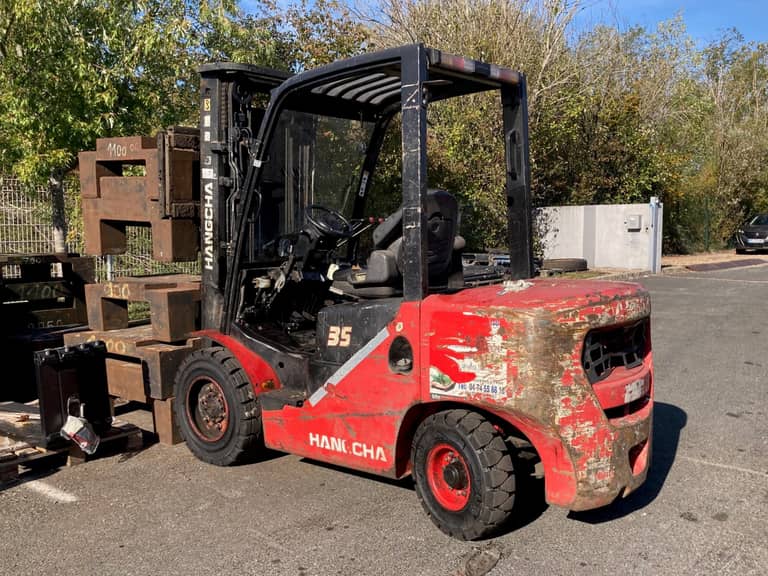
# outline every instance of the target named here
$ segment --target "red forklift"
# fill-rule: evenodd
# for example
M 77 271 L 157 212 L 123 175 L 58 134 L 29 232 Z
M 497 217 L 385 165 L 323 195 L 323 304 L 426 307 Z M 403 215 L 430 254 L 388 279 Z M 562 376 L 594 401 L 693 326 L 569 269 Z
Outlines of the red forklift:
M 541 461 L 547 502 L 577 511 L 603 506 L 635 490 L 645 479 L 649 465 L 653 395 L 649 295 L 636 284 L 533 278 L 526 85 L 524 74 L 415 44 L 351 58 L 291 76 L 249 65 L 218 63 L 201 67 L 201 178 L 202 334 L 209 345 L 188 355 L 176 376 L 174 410 L 181 433 L 195 456 L 214 465 L 230 465 L 255 459 L 268 448 L 391 478 L 412 475 L 422 505 L 439 529 L 460 539 L 477 539 L 496 534 L 511 516 L 516 495 L 515 451 L 522 440 L 534 449 Z M 430 188 L 427 177 L 429 109 L 444 100 L 490 91 L 497 93 L 505 152 L 509 266 L 470 278 L 461 262 L 460 210 L 456 191 Z M 387 189 L 377 182 L 376 171 L 388 133 L 402 144 L 401 182 Z

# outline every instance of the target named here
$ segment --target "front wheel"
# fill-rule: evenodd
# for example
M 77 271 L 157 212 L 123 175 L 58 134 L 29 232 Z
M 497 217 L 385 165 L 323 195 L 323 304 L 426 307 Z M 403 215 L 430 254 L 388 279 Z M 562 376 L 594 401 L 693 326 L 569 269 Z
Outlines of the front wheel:
M 472 540 L 492 535 L 508 520 L 514 504 L 515 486 L 514 468 L 509 450 L 500 433 L 481 415 L 471 411 L 458 409 L 437 413 L 425 419 L 415 434 L 412 451 L 412 468 L 417 494 L 425 510 L 440 529 L 451 536 L 466 540 Z
M 240 365 L 225 348 L 214 346 L 192 352 L 182 363 L 176 375 L 173 406 L 175 420 L 181 435 L 194 455 L 205 462 L 221 466 L 226 466 L 250 460 L 262 445 L 261 412 L 249 380 Z

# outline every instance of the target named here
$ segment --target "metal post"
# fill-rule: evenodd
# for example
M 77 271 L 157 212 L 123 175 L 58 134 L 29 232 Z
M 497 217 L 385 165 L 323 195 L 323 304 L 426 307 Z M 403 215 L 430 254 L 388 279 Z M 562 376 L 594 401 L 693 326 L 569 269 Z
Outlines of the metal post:
M 427 264 L 426 215 L 425 205 L 427 190 L 426 111 L 422 83 L 427 80 L 427 56 L 423 46 L 415 45 L 413 57 L 404 54 L 402 61 L 401 99 L 402 117 L 402 142 L 403 238 L 405 250 L 404 275 L 404 297 L 406 301 L 419 301 L 426 295 L 428 286 Z
M 525 78 L 521 73 L 519 85 L 515 86 L 503 86 L 501 92 L 503 111 L 503 122 L 506 156 L 506 177 L 508 232 L 508 242 L 510 253 L 510 262 L 509 275 L 514 279 L 530 278 L 533 274 L 533 249 L 531 235 L 531 205 L 527 99 Z
M 650 202 L 650 219 L 649 258 L 649 269 L 652 273 L 659 274 L 661 270 L 662 225 L 663 206 L 659 201 L 659 197 L 651 197 Z

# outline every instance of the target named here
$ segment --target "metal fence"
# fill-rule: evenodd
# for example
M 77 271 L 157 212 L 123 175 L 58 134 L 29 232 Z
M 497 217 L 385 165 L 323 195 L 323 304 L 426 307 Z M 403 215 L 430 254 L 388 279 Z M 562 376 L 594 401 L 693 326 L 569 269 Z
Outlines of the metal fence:
M 53 251 L 51 227 L 51 209 L 50 197 L 44 189 L 37 189 L 26 187 L 16 178 L 0 177 L 0 253 L 44 253 Z
M 0 254 L 37 253 L 49 253 L 53 251 L 50 196 L 45 188 L 33 188 L 26 186 L 16 178 L 0 176 Z M 147 227 L 129 225 L 126 229 L 127 249 L 125 254 L 110 256 L 100 256 L 96 258 L 96 271 L 97 281 L 103 281 L 122 276 L 137 276 L 178 272 L 198 275 L 200 269 L 199 262 L 177 263 L 163 263 L 152 260 L 151 230 Z M 75 179 L 66 179 L 65 190 L 69 229 L 67 237 L 67 250 L 78 254 L 83 250 L 82 221 L 79 198 L 79 182 Z

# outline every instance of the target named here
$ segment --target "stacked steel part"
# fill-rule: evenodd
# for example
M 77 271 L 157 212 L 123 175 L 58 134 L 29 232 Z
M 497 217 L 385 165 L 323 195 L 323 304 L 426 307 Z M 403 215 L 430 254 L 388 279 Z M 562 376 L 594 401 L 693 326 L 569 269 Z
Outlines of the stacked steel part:
M 40 419 L 43 445 L 48 448 L 67 444 L 67 440 L 60 434 L 69 414 L 76 416 L 83 416 L 89 423 L 96 434 L 104 434 L 111 426 L 112 418 L 105 371 L 106 347 L 102 342 L 91 342 L 75 347 L 63 347 L 51 348 L 35 353 L 36 377 L 39 394 Z
M 199 130 L 177 127 L 162 131 L 155 138 L 136 136 L 97 139 L 96 151 L 80 152 L 79 163 L 86 254 L 98 255 L 119 254 L 126 252 L 126 225 L 150 226 L 152 230 L 153 259 L 166 262 L 192 261 L 197 258 L 199 242 Z
M 180 440 L 173 422 L 172 410 L 173 382 L 178 366 L 187 354 L 201 345 L 201 340 L 190 335 L 199 326 L 200 277 L 192 275 L 174 274 L 156 276 L 120 278 L 104 284 L 91 284 L 86 287 L 86 300 L 90 331 L 71 332 L 64 337 L 65 343 L 70 346 L 97 341 L 105 342 L 107 352 L 106 369 L 108 388 L 111 396 L 149 404 L 153 411 L 155 431 L 162 443 L 173 444 Z M 143 302 L 149 305 L 150 324 L 136 325 L 129 321 L 128 302 Z
M 15 255 L 0 255 L 0 304 L 3 321 L 0 327 L 0 334 L 14 334 L 22 330 L 41 328 L 58 328 L 82 324 L 87 322 L 84 293 L 84 285 L 94 281 L 94 259 L 71 255 L 39 254 L 19 254 Z
M 150 404 L 153 412 L 155 431 L 162 443 L 171 445 L 180 441 L 173 422 L 172 408 L 173 380 L 179 365 L 187 354 L 201 345 L 200 338 L 189 338 L 184 343 L 168 344 L 159 342 L 153 338 L 151 325 L 144 325 L 119 330 L 70 333 L 65 336 L 66 345 L 75 346 L 86 342 L 103 341 L 107 349 L 106 370 L 108 387 L 110 395 L 125 400 Z
M 198 326 L 200 294 L 200 276 L 180 274 L 172 274 L 143 277 L 131 277 L 119 278 L 114 281 L 101 284 L 93 284 L 86 286 L 86 298 L 88 313 L 88 323 L 91 330 L 106 331 L 127 328 L 129 324 L 128 309 L 128 302 L 148 302 L 154 339 L 161 342 L 172 343 L 184 340 Z
M 37 396 L 34 368 L 33 353 L 38 350 L 63 345 L 63 334 L 73 330 L 81 330 L 87 322 L 85 298 L 85 284 L 94 281 L 94 259 L 64 254 L 19 254 L 0 256 L 0 360 L 8 373 L 0 384 L 0 400 L 29 401 Z

